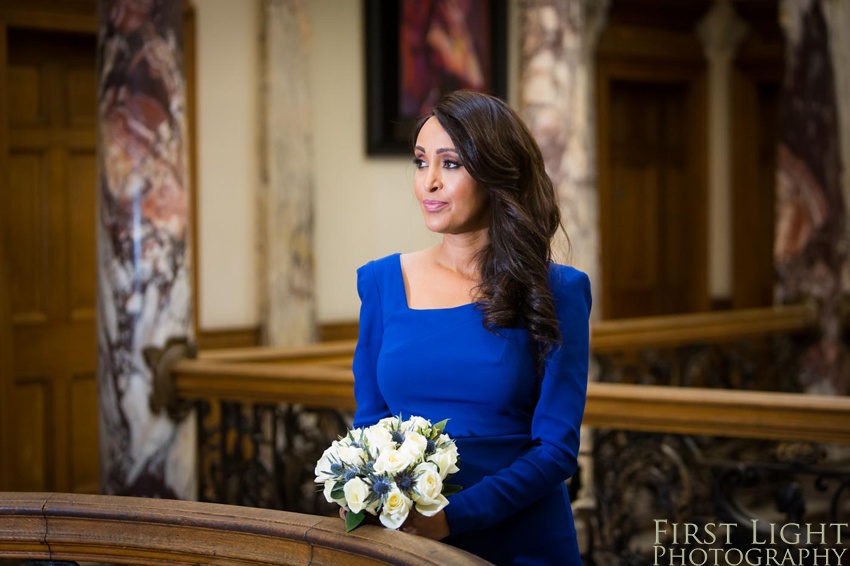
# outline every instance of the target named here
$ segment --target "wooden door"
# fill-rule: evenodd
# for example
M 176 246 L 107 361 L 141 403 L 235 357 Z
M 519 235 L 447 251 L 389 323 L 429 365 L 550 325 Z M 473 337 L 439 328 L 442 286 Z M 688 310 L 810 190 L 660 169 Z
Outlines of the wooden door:
M 6 171 L 0 184 L 0 221 L 4 228 L 6 271 L 6 299 L 3 334 L 10 345 L 10 357 L 1 376 L 4 399 L 5 454 L 12 456 L 2 460 L 5 489 L 98 492 L 98 455 L 95 316 L 96 242 L 95 238 L 96 118 L 95 36 L 91 34 L 50 32 L 8 27 L 6 34 L 6 125 Z
M 606 84 L 606 131 L 602 138 L 606 140 L 605 161 L 599 165 L 605 167 L 602 204 L 603 286 L 605 290 L 604 311 L 606 318 L 635 317 L 698 311 L 704 309 L 705 247 L 705 202 L 700 183 L 694 182 L 691 106 L 692 88 L 688 83 L 617 79 Z

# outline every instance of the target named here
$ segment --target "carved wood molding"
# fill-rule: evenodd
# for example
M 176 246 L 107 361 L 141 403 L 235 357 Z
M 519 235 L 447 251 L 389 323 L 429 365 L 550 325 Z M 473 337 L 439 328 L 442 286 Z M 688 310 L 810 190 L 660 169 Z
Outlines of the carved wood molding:
M 340 519 L 255 508 L 184 501 L 93 495 L 50 493 L 0 493 L 0 557 L 40 560 L 105 561 L 143 565 L 167 564 L 281 564 L 296 565 L 319 564 L 444 564 L 475 565 L 489 563 L 456 548 L 420 537 L 365 524 L 352 533 L 346 533 Z

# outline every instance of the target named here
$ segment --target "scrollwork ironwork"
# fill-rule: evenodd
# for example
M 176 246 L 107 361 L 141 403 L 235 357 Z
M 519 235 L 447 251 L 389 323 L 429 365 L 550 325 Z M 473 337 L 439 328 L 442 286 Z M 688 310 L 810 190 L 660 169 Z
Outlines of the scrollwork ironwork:
M 223 401 L 214 404 L 200 400 L 196 406 L 198 422 L 200 470 L 200 500 L 324 515 L 335 513 L 336 506 L 327 503 L 313 481 L 315 464 L 325 449 L 349 427 L 352 419 L 350 414 L 333 410 L 305 408 L 299 405 L 275 404 L 246 404 Z

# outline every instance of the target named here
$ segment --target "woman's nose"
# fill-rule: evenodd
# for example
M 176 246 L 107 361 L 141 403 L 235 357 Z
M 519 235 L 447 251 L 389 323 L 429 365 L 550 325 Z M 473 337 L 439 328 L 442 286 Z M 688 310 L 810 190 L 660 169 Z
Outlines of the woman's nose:
M 433 192 L 437 190 L 441 185 L 441 181 L 438 170 L 431 169 L 426 180 L 426 188 L 429 192 Z

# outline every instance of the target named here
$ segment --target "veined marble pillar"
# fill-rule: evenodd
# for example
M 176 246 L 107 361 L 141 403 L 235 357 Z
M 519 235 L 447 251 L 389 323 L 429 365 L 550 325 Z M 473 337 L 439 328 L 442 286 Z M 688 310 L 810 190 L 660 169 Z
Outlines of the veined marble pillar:
M 595 303 L 602 294 L 596 292 L 600 274 L 600 262 L 598 212 L 598 195 L 596 183 L 596 123 L 594 103 L 594 50 L 609 7 L 607 0 L 522 0 L 520 22 L 520 112 L 541 147 L 548 173 L 554 182 L 561 206 L 562 221 L 570 240 L 571 253 L 568 258 L 560 257 L 589 274 L 594 289 Z
M 149 408 L 153 377 L 143 358 L 143 348 L 163 346 L 168 339 L 189 339 L 192 333 L 187 158 L 186 93 L 183 70 L 182 3 L 147 0 L 101 0 L 98 55 L 99 136 L 98 143 L 98 370 L 101 479 L 103 493 L 109 494 L 192 499 L 196 497 L 194 419 L 186 419 L 177 426 L 164 411 L 155 415 Z
M 732 183 L 731 158 L 731 65 L 737 47 L 746 34 L 746 25 L 736 14 L 729 0 L 716 0 L 710 10 L 697 27 L 709 65 L 708 82 L 709 132 L 708 154 L 709 218 L 709 291 L 712 298 L 732 297 L 732 229 L 731 187 Z
M 262 162 L 263 182 L 260 189 L 259 206 L 260 280 L 261 316 L 267 344 L 275 346 L 301 345 L 312 341 L 316 333 L 314 256 L 313 235 L 314 214 L 313 201 L 311 111 L 309 77 L 309 33 L 306 9 L 302 0 L 262 0 L 263 110 L 261 129 L 264 133 Z
M 520 4 L 520 112 L 541 147 L 547 171 L 554 183 L 559 199 L 563 224 L 570 240 L 570 255 L 556 259 L 567 262 L 588 273 L 594 293 L 594 312 L 599 312 L 600 251 L 599 246 L 598 195 L 596 180 L 596 126 L 594 78 L 595 47 L 605 22 L 608 9 L 608 0 L 522 0 Z M 573 506 L 579 518 L 584 514 L 593 515 L 595 506 L 591 431 L 583 426 L 581 433 L 581 453 L 578 458 L 580 466 L 582 488 Z M 591 358 L 590 380 L 596 380 L 596 371 Z
M 830 47 L 832 58 L 837 104 L 841 168 L 840 183 L 842 187 L 845 211 L 850 211 L 850 3 L 845 0 L 821 0 L 829 36 Z M 845 298 L 850 292 L 850 261 L 845 260 L 841 279 Z M 850 221 L 845 219 L 845 242 L 850 242 Z
M 777 192 L 777 225 L 775 247 L 775 263 L 778 275 L 776 298 L 778 302 L 814 300 L 819 308 L 820 340 L 804 354 L 800 384 L 809 392 L 829 394 L 847 394 L 850 390 L 850 359 L 842 345 L 841 300 L 849 291 L 846 187 L 842 188 L 841 148 L 839 139 L 840 107 L 837 101 L 835 66 L 830 41 L 831 32 L 824 18 L 823 3 L 819 0 L 794 0 L 781 3 L 781 20 L 787 40 L 786 73 L 782 96 L 778 151 Z M 846 36 L 850 28 L 839 31 Z

